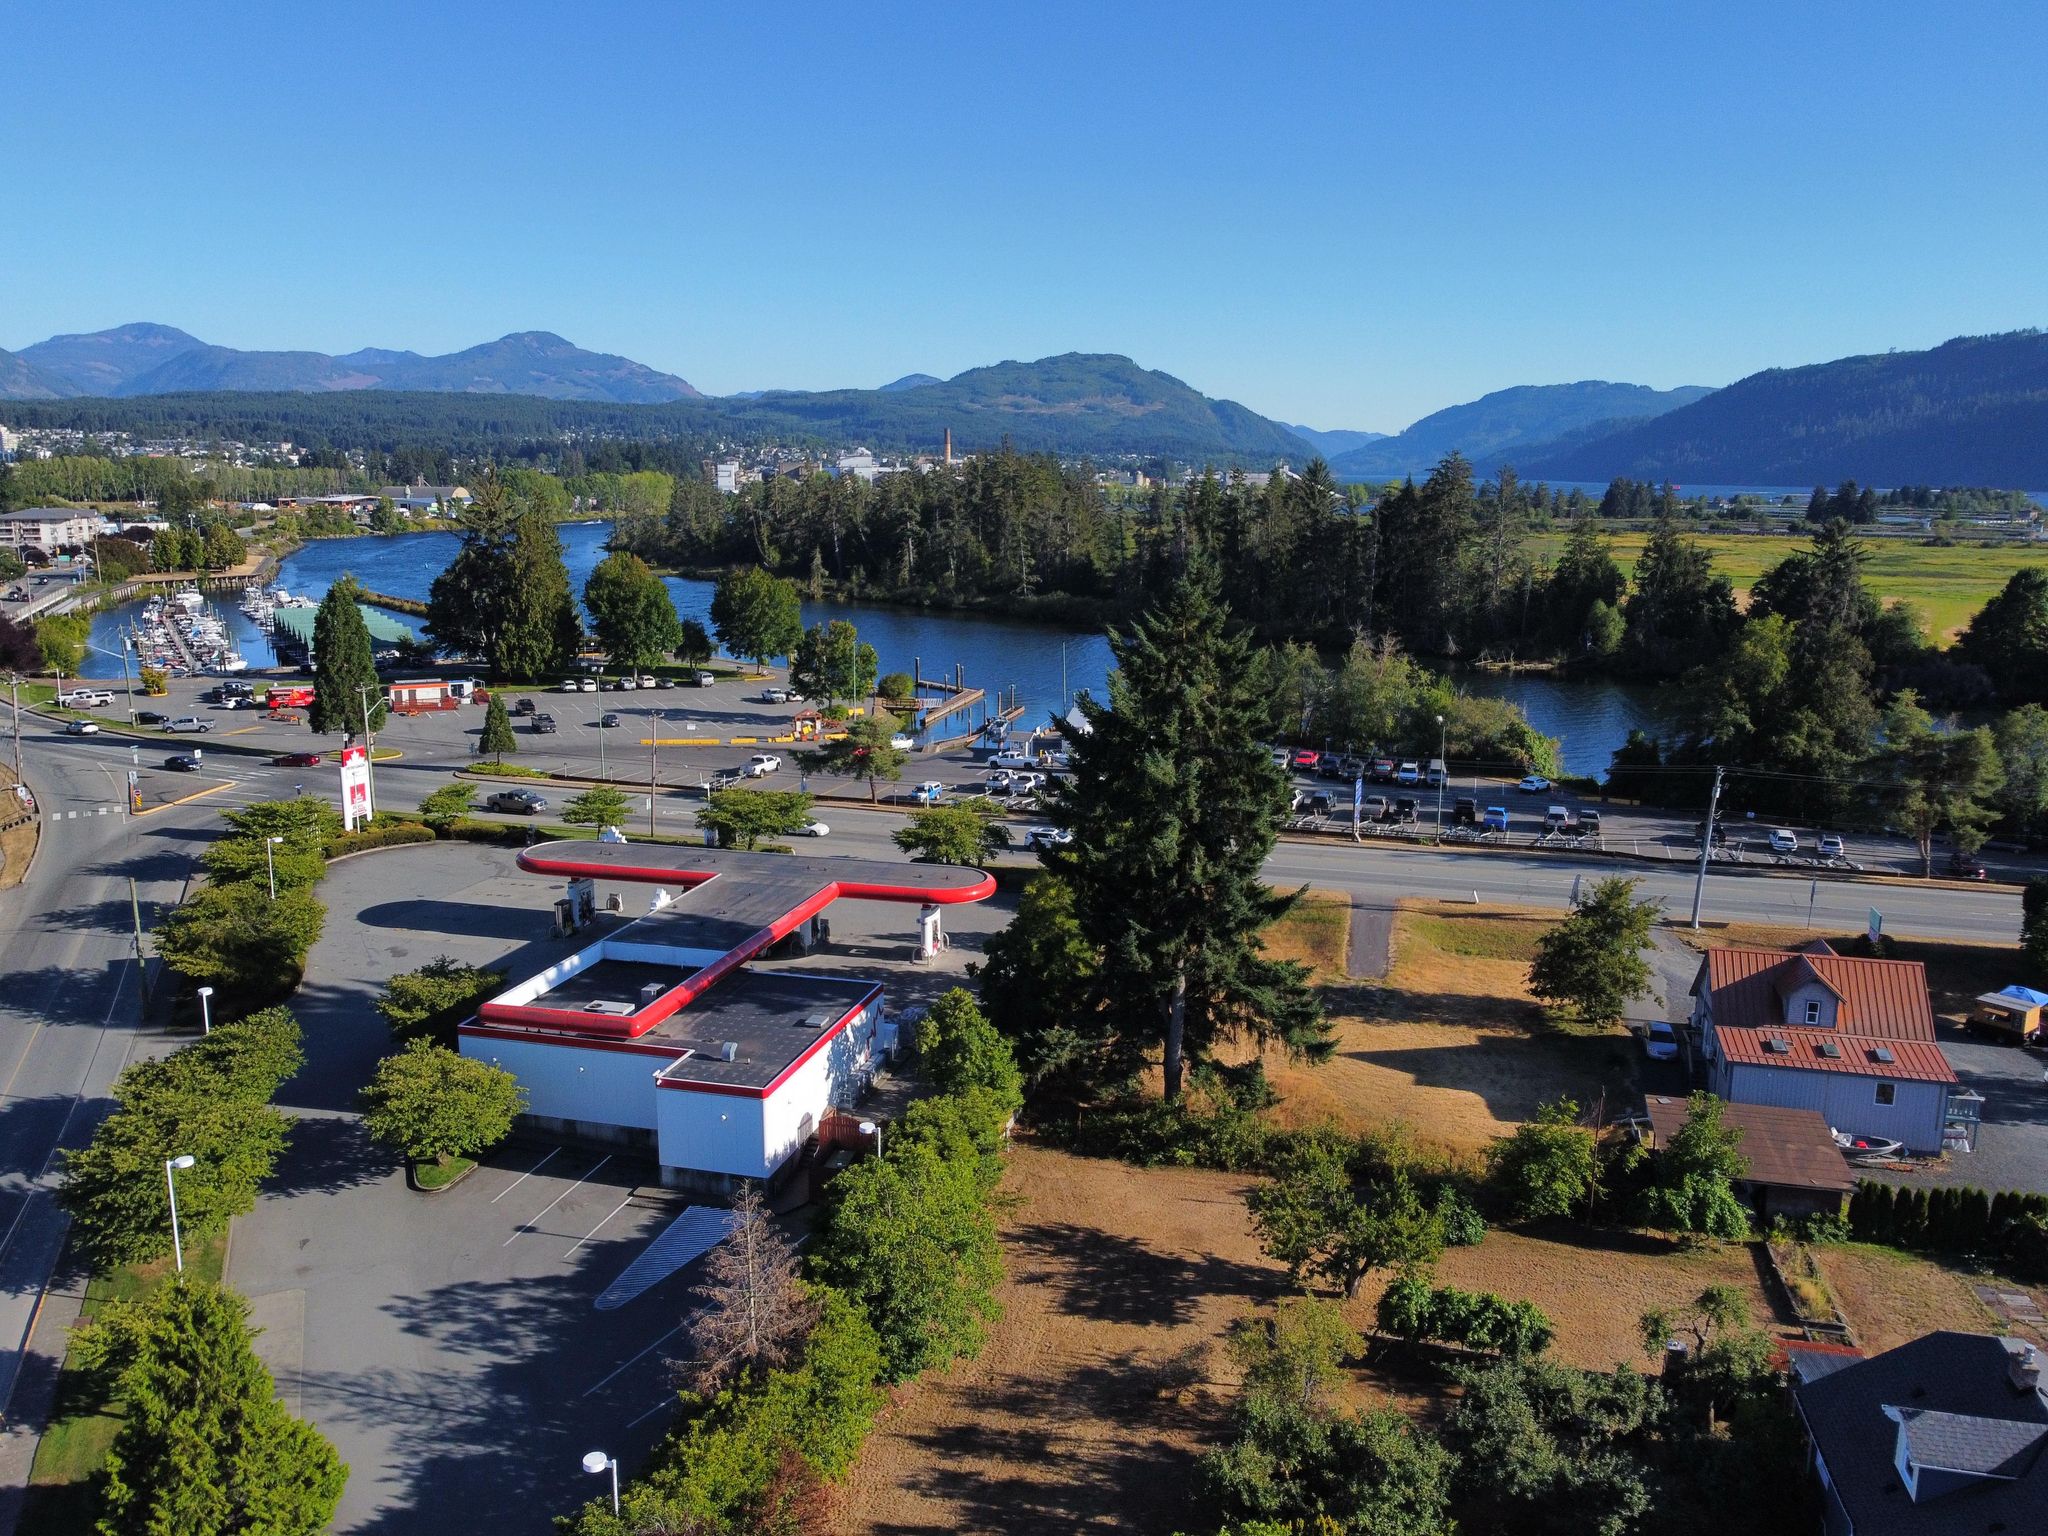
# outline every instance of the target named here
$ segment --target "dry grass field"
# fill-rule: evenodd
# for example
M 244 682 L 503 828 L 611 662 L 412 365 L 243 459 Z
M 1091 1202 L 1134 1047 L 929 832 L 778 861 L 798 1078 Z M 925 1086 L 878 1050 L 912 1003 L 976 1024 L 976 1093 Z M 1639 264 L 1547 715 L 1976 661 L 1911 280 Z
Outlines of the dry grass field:
M 1938 1329 L 1980 1332 L 1995 1329 L 1997 1323 L 1962 1276 L 1936 1263 L 1889 1249 L 1861 1244 L 1817 1246 L 1811 1250 L 1836 1301 L 1854 1333 L 1857 1344 L 1868 1353 L 1878 1353 Z
M 1526 967 L 1538 936 L 1556 920 L 1554 914 L 1434 903 L 1408 903 L 1396 914 L 1389 974 L 1384 983 L 1349 984 L 1342 979 L 1342 938 L 1331 948 L 1328 918 L 1312 896 L 1275 931 L 1273 951 L 1316 962 L 1338 1038 L 1336 1054 L 1321 1066 L 1306 1066 L 1269 1052 L 1266 1070 L 1282 1098 L 1279 1118 L 1295 1125 L 1328 1118 L 1358 1128 L 1402 1123 L 1423 1150 L 1469 1159 L 1544 1102 L 1566 1094 L 1591 1104 L 1605 1088 L 1611 1098 L 1631 1094 L 1638 1055 L 1629 1036 L 1569 1037 L 1552 1030 L 1526 988 Z

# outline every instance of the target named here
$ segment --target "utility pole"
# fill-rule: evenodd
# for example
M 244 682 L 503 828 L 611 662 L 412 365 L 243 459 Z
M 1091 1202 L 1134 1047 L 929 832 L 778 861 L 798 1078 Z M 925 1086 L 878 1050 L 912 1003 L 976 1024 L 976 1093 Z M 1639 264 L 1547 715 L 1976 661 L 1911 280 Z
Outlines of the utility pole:
M 11 697 L 14 777 L 18 785 L 22 780 L 22 757 L 19 698 L 18 693 L 20 679 L 18 674 L 10 673 L 9 681 Z
M 366 780 L 373 816 L 378 803 L 377 793 L 375 788 L 374 763 L 375 741 L 370 726 L 370 718 L 367 700 L 368 692 L 381 685 L 375 684 L 358 684 L 355 689 L 358 693 L 366 744 Z
M 652 720 L 653 729 L 650 734 L 650 773 L 648 803 L 649 826 L 648 833 L 650 838 L 656 837 L 656 819 L 655 800 L 658 789 L 658 750 L 663 719 L 662 713 L 657 709 Z
M 1713 842 L 1719 796 L 1722 786 L 1724 769 L 1717 765 L 1702 837 L 1702 844 L 1691 914 L 1690 927 L 1696 931 L 1700 928 L 1704 883 Z

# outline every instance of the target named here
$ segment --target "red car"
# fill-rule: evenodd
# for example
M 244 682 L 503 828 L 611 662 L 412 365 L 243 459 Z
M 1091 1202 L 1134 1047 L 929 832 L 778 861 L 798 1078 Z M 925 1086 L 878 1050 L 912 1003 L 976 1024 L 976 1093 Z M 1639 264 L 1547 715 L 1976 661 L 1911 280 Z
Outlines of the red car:
M 1320 763 L 1321 755 L 1318 751 L 1309 749 L 1298 749 L 1293 753 L 1291 761 L 1294 768 L 1312 770 Z
M 325 760 L 324 754 L 317 752 L 304 751 L 282 754 L 272 759 L 272 766 L 291 768 L 306 768 L 320 766 Z

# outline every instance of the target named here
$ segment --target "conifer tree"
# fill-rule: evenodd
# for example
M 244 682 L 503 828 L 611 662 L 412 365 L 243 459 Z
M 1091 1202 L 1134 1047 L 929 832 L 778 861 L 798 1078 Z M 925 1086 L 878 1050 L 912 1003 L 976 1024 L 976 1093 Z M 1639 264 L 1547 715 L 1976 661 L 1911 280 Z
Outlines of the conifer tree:
M 478 745 L 479 756 L 499 760 L 505 755 L 518 753 L 517 741 L 508 713 L 500 695 L 494 693 L 488 703 L 486 717 Z
M 1247 1034 L 1320 1060 L 1333 1049 L 1324 1016 L 1300 966 L 1264 955 L 1259 934 L 1299 899 L 1268 888 L 1261 871 L 1286 805 L 1285 778 L 1256 739 L 1263 714 L 1249 640 L 1231 627 L 1212 565 L 1198 558 L 1175 579 L 1158 606 L 1110 641 L 1118 668 L 1110 675 L 1108 702 L 1080 701 L 1090 728 L 1074 745 L 1072 774 L 1050 792 L 1051 819 L 1074 837 L 1045 862 L 1073 887 L 1080 931 L 1104 959 L 1097 979 L 1126 1060 L 1162 1048 L 1167 1097 L 1178 1098 L 1187 1061 L 1204 1059 L 1219 1039 Z
M 377 677 L 370 633 L 358 604 L 364 591 L 352 576 L 344 575 L 324 596 L 316 613 L 313 634 L 314 663 L 314 700 L 306 716 L 314 733 L 376 731 L 385 719 L 384 693 Z

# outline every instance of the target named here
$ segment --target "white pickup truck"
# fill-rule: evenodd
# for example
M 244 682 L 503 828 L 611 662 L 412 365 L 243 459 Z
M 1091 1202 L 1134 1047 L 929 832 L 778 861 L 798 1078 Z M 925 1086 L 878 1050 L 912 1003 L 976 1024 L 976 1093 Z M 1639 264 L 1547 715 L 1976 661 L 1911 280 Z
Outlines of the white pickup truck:
M 778 771 L 782 765 L 780 755 L 769 753 L 758 753 L 752 755 L 742 771 L 747 778 L 761 778 Z
M 76 690 L 60 697 L 57 702 L 63 707 L 77 709 L 100 707 L 111 707 L 115 701 L 114 695 L 110 692 L 102 690 Z

